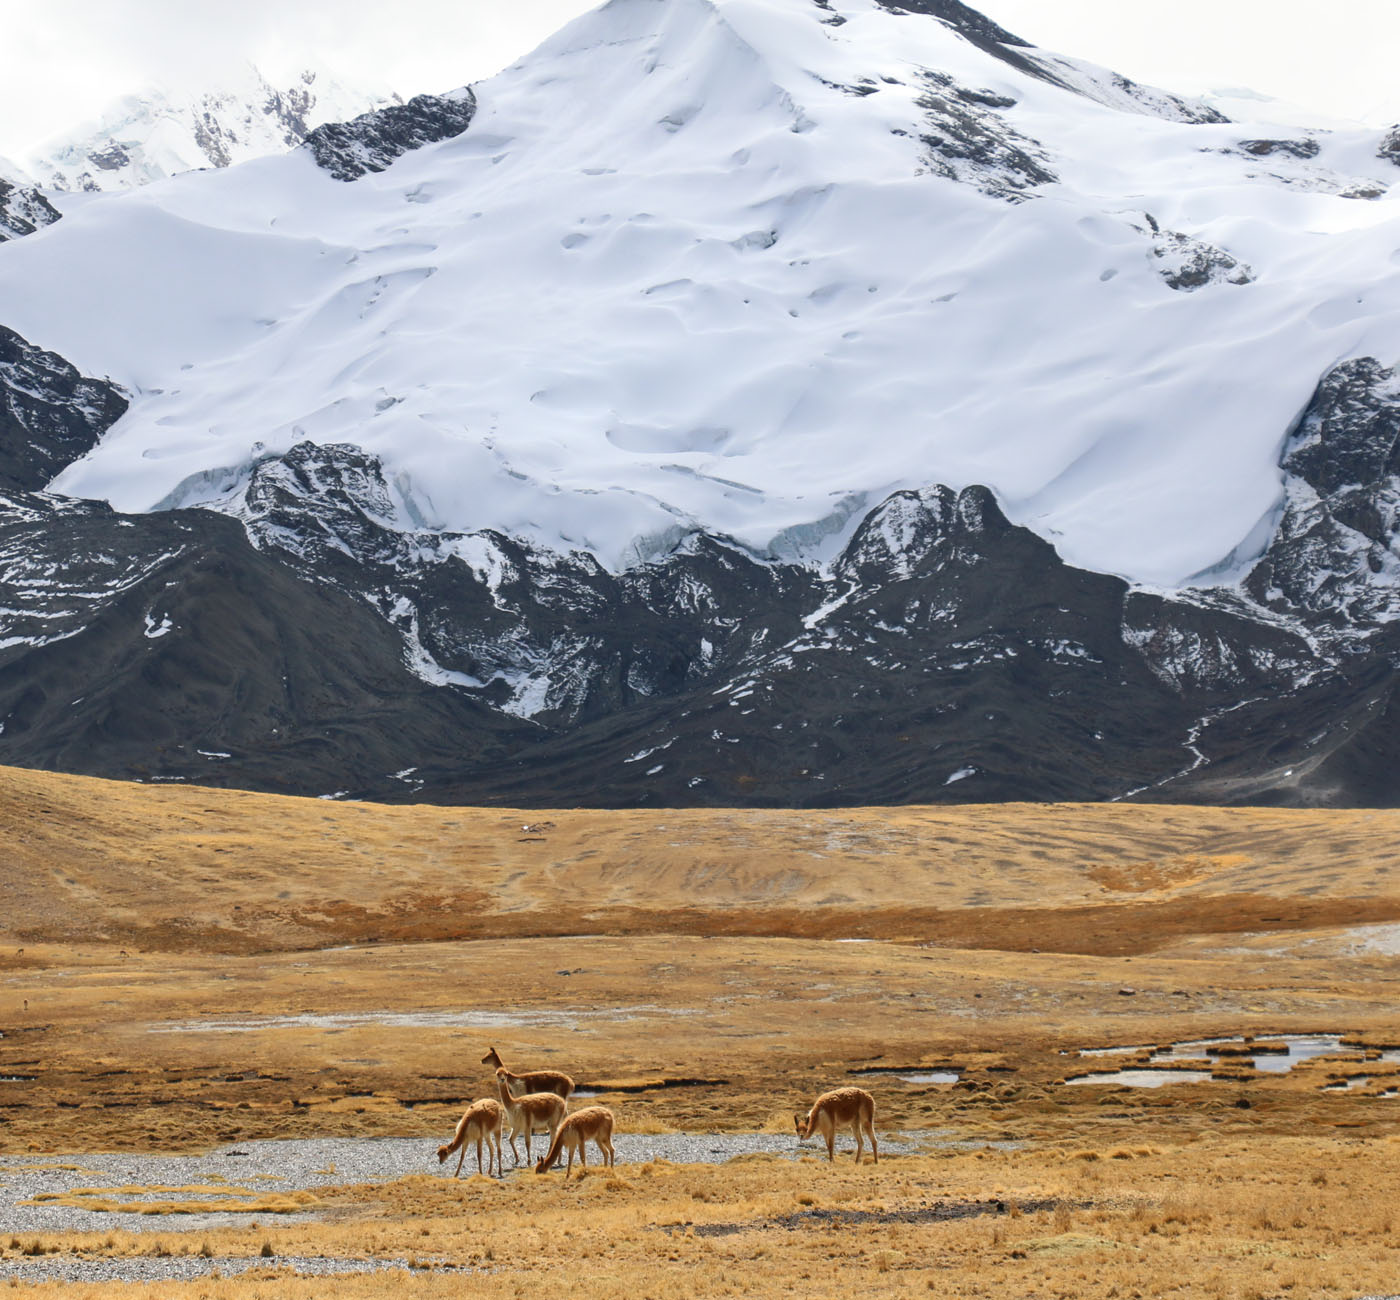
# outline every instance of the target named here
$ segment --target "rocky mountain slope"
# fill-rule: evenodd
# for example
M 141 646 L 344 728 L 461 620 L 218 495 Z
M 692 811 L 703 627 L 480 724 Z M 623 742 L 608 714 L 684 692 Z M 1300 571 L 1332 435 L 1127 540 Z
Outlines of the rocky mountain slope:
M 296 153 L 103 199 L 0 249 L 0 453 L 0 762 L 326 795 L 513 804 L 823 804 L 1065 798 L 1392 804 L 1400 467 L 1397 165 L 1381 133 L 1279 135 L 1021 41 L 953 0 L 913 4 L 614 0 L 490 82 L 318 129 Z

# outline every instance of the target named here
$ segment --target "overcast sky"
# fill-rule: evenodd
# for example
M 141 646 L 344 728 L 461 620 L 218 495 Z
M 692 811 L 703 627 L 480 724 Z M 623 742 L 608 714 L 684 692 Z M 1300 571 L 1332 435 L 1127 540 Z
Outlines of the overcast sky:
M 256 62 L 271 78 L 289 77 L 306 65 L 327 66 L 356 83 L 375 83 L 404 95 L 449 89 L 493 74 L 591 4 L 580 0 L 311 0 L 0 0 L 0 154 L 21 155 L 36 143 L 98 114 L 112 98 L 156 84 L 218 83 L 243 61 Z M 1321 21 L 1316 0 L 1173 0 L 1170 6 L 1142 0 L 975 0 L 974 6 L 1037 45 L 1109 65 L 1130 76 L 1179 91 L 1247 86 L 1327 115 L 1384 124 L 1400 120 L 1400 82 L 1392 68 L 1400 46 L 1400 0 L 1331 0 Z

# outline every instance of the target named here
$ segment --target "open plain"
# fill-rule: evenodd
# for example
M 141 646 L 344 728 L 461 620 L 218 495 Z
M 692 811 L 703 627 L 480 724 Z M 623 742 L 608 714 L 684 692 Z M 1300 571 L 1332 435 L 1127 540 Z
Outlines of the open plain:
M 1400 814 L 1137 806 L 1021 805 L 826 811 L 539 811 L 358 805 L 176 787 L 144 787 L 5 769 L 0 791 L 0 1272 L 45 1294 L 154 1296 L 523 1295 L 562 1277 L 577 1297 L 747 1295 L 1352 1297 L 1400 1291 Z M 522 1171 L 453 1181 L 433 1156 L 469 1100 L 489 1093 L 488 1046 L 515 1068 L 562 1068 L 617 1114 L 618 1166 L 571 1179 Z M 875 1094 L 882 1161 L 854 1166 L 847 1135 L 832 1166 L 817 1138 L 798 1151 L 791 1118 L 823 1090 L 853 1083 Z

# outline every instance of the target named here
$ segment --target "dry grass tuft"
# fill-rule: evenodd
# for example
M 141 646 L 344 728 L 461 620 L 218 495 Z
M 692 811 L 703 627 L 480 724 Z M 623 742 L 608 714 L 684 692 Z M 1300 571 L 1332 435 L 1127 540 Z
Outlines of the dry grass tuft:
M 274 1193 L 259 1192 L 238 1188 L 173 1188 L 129 1186 L 114 1189 L 82 1188 L 60 1193 L 41 1193 L 26 1201 L 19 1202 L 21 1206 L 55 1205 L 101 1213 L 119 1213 L 159 1216 L 229 1212 L 250 1213 L 292 1214 L 309 1209 L 320 1203 L 314 1193 L 302 1190 Z M 176 1199 L 159 1193 L 182 1192 L 198 1193 L 209 1190 L 220 1192 L 218 1197 L 183 1197 Z M 156 1193 L 138 1200 L 118 1199 L 137 1193 Z

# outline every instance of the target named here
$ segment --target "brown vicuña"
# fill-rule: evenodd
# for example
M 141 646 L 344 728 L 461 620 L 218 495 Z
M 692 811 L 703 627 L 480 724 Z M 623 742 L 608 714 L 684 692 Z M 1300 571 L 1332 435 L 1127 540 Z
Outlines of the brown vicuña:
M 818 1097 L 805 1119 L 800 1115 L 794 1116 L 799 1142 L 819 1131 L 826 1141 L 829 1160 L 834 1161 L 834 1145 L 837 1129 L 850 1126 L 856 1142 L 855 1160 L 860 1163 L 863 1148 L 862 1129 L 869 1137 L 875 1163 L 878 1163 L 878 1145 L 873 1126 L 875 1103 L 870 1093 L 858 1087 L 846 1087 L 826 1092 Z
M 581 1170 L 586 1168 L 586 1141 L 591 1140 L 598 1146 L 606 1167 L 616 1163 L 611 1139 L 614 1122 L 613 1112 L 604 1106 L 591 1106 L 575 1112 L 566 1118 L 555 1133 L 547 1154 L 536 1164 L 536 1172 L 542 1174 L 552 1167 L 563 1149 L 567 1149 L 566 1181 L 569 1176 L 575 1152 L 580 1156 Z
M 535 1132 L 548 1132 L 550 1143 L 566 1116 L 566 1102 L 560 1095 L 550 1092 L 539 1092 L 514 1096 L 509 1089 L 504 1068 L 497 1070 L 497 1081 L 500 1100 L 511 1128 L 509 1139 L 516 1166 L 520 1164 L 515 1141 L 517 1135 L 523 1132 L 526 1148 L 527 1162 L 532 1161 L 531 1140 Z
M 559 1071 L 547 1070 L 530 1071 L 520 1074 L 511 1073 L 504 1064 L 495 1048 L 491 1047 L 482 1059 L 482 1063 L 491 1065 L 496 1071 L 498 1080 L 503 1077 L 512 1094 L 516 1096 L 546 1092 L 555 1094 L 567 1100 L 574 1090 L 575 1084 L 573 1078 Z
M 454 1178 L 458 1176 L 464 1160 L 468 1141 L 475 1137 L 477 1148 L 478 1173 L 482 1172 L 481 1150 L 484 1137 L 487 1148 L 487 1163 L 486 1174 L 490 1174 L 490 1158 L 493 1141 L 496 1159 L 496 1176 L 503 1177 L 501 1146 L 501 1136 L 505 1115 L 502 1105 L 494 1099 L 484 1098 L 475 1101 L 470 1105 L 457 1125 L 452 1143 L 438 1147 L 438 1157 L 440 1164 L 455 1150 L 462 1148 Z

